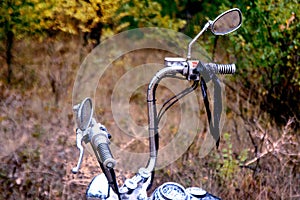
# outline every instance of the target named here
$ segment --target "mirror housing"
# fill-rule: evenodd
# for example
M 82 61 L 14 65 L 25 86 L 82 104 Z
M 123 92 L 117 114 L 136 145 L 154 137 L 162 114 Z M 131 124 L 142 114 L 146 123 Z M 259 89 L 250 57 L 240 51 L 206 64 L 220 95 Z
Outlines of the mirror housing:
M 83 100 L 78 106 L 74 106 L 77 111 L 76 117 L 76 121 L 78 128 L 82 131 L 86 130 L 91 122 L 92 117 L 93 113 L 92 100 L 89 98 L 87 98 Z
M 242 22 L 242 15 L 241 11 L 237 8 L 233 8 L 223 13 L 216 18 L 211 24 L 210 28 L 213 34 L 218 35 L 224 35 L 232 32 L 236 30 L 241 26 Z
M 193 43 L 208 29 L 211 29 L 211 32 L 216 35 L 224 35 L 232 32 L 236 30 L 241 26 L 242 22 L 242 15 L 241 11 L 237 8 L 233 8 L 221 14 L 213 21 L 208 21 L 203 28 L 193 39 L 189 44 L 188 47 L 187 59 L 191 59 L 191 51 Z

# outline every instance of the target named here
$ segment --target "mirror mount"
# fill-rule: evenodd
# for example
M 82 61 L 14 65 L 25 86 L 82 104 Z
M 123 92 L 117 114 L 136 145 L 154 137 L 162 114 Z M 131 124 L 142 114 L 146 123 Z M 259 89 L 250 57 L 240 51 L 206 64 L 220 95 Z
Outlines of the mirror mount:
M 205 31 L 211 26 L 212 22 L 213 21 L 208 21 L 205 25 L 203 29 L 196 35 L 196 38 L 195 36 L 191 42 L 190 42 L 188 46 L 188 50 L 187 59 L 191 59 L 191 50 L 192 46 L 194 43 L 204 32 Z

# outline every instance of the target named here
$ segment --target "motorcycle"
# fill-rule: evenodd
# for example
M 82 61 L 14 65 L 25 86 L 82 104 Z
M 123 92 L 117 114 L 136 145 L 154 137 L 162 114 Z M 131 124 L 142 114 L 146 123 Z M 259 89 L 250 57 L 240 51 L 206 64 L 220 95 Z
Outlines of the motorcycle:
M 207 22 L 203 28 L 189 44 L 186 58 L 170 57 L 165 57 L 165 67 L 157 72 L 153 77 L 148 86 L 147 95 L 148 119 L 149 141 L 149 158 L 146 166 L 140 168 L 138 172 L 131 178 L 125 180 L 123 185 L 119 186 L 117 183 L 115 171 L 116 162 L 109 147 L 111 135 L 103 124 L 97 122 L 93 116 L 93 107 L 91 98 L 86 98 L 80 103 L 74 106 L 73 109 L 76 115 L 76 123 L 78 128 L 76 130 L 76 144 L 79 151 L 79 156 L 77 166 L 72 169 L 72 173 L 78 173 L 84 154 L 84 149 L 81 143 L 90 144 L 102 170 L 103 174 L 98 175 L 92 180 L 87 189 L 86 194 L 87 199 L 123 200 L 127 199 L 142 200 L 166 200 L 170 199 L 174 200 L 214 200 L 221 199 L 198 187 L 193 187 L 185 188 L 180 184 L 173 182 L 167 182 L 156 188 L 152 194 L 148 197 L 147 192 L 152 185 L 154 177 L 154 171 L 157 161 L 159 136 L 158 131 L 158 124 L 163 114 L 180 99 L 193 91 L 200 85 L 209 125 L 209 129 L 215 140 L 217 148 L 219 144 L 219 124 L 222 107 L 220 100 L 220 83 L 217 74 L 233 74 L 236 70 L 235 64 L 228 64 L 206 63 L 191 58 L 191 54 L 192 46 L 195 42 L 206 30 L 210 29 L 214 35 L 224 35 L 232 32 L 238 29 L 242 23 L 242 14 L 239 9 L 235 8 L 227 11 L 219 15 L 215 20 Z M 155 98 L 156 94 L 156 88 L 159 82 L 165 77 L 170 77 L 183 79 L 194 83 L 191 86 L 168 100 L 162 107 L 159 113 L 157 111 Z M 211 113 L 209 103 L 206 83 L 211 80 L 214 85 L 214 104 L 213 113 Z

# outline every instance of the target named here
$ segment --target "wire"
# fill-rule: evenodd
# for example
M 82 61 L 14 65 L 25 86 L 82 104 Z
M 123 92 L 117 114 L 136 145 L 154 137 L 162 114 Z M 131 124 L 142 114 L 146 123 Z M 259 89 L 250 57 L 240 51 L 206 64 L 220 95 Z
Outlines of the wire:
M 193 85 L 189 87 L 177 94 L 172 97 L 165 102 L 161 108 L 157 116 L 157 123 L 158 125 L 162 117 L 169 108 L 174 105 L 177 101 L 185 96 L 195 90 L 198 86 L 199 81 L 194 81 Z
M 172 78 L 176 78 L 182 80 L 186 80 L 186 77 L 185 76 L 171 75 L 165 75 L 164 78 L 167 77 Z

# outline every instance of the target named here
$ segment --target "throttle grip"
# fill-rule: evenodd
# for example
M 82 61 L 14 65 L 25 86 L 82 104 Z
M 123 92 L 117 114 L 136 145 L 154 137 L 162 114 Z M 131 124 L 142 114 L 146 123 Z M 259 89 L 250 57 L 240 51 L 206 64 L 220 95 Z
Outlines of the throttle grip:
M 217 73 L 222 74 L 234 74 L 236 70 L 236 68 L 235 64 L 216 64 L 217 66 Z
M 221 64 L 211 63 L 208 63 L 204 64 L 204 66 L 209 69 L 212 69 L 215 73 L 220 74 L 234 74 L 236 72 L 236 68 L 235 64 Z
M 113 157 L 111 151 L 109 147 L 109 141 L 105 133 L 101 133 L 96 134 L 92 137 L 92 141 L 91 141 L 94 147 L 95 147 L 100 160 L 103 165 L 108 168 L 114 168 L 115 164 L 116 166 L 116 161 Z

